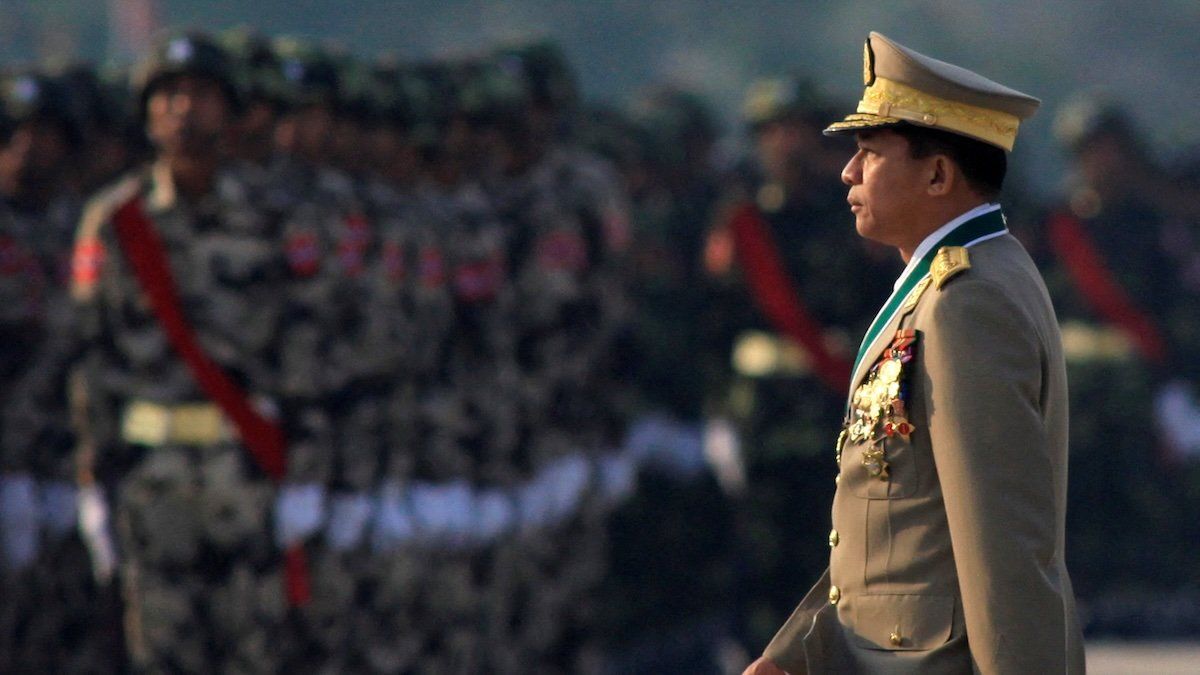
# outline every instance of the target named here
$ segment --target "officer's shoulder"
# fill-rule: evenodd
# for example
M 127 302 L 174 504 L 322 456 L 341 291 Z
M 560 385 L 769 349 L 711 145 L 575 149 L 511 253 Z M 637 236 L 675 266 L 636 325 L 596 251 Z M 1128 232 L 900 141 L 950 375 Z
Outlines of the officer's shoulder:
M 967 248 L 959 246 L 943 246 L 936 252 L 930 268 L 930 273 L 934 287 L 940 292 L 950 281 L 968 271 L 971 267 L 970 255 Z
M 925 294 L 939 322 L 960 314 L 967 320 L 992 311 L 1019 313 L 1016 308 L 1024 304 L 1029 296 L 1028 292 L 1037 282 L 1035 269 L 1018 243 L 1011 238 L 1001 237 L 970 248 L 956 247 L 944 247 L 937 252 L 930 269 L 930 284 Z
M 932 285 L 938 295 L 968 293 L 990 287 L 1004 287 L 1018 286 L 1031 281 L 1036 274 L 1036 268 L 1021 245 L 1014 238 L 1005 236 L 996 238 L 971 247 L 943 246 L 936 252 L 930 267 Z

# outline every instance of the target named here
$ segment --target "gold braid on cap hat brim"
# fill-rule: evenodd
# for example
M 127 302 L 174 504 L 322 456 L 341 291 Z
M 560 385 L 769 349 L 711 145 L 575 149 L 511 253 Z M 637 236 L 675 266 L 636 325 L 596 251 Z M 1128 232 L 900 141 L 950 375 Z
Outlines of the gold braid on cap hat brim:
M 894 124 L 904 121 L 958 133 L 1012 151 L 1019 125 L 1019 117 L 1009 113 L 948 100 L 883 77 L 876 77 L 875 81 L 867 87 L 857 108 L 858 114 L 849 116 L 842 121 L 829 126 L 825 131 L 829 133 L 844 132 Z

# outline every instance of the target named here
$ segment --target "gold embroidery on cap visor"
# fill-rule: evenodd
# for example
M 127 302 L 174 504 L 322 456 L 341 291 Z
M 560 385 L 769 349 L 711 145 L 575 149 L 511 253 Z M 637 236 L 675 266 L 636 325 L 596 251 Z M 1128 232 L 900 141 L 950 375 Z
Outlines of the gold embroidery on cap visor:
M 824 130 L 826 134 L 849 133 L 857 130 L 892 125 L 903 121 L 954 132 L 1000 147 L 1007 151 L 1012 151 L 1019 125 L 1019 118 L 1008 113 L 951 101 L 925 93 L 903 84 L 877 76 L 874 83 L 866 88 L 855 114 L 847 116 L 843 121 L 832 124 Z

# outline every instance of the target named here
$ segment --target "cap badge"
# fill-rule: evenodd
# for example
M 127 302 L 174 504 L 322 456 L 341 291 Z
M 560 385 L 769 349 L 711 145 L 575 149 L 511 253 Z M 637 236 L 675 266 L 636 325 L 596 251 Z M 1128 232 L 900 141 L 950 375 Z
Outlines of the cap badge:
M 12 89 L 13 94 L 18 101 L 27 104 L 36 99 L 40 94 L 40 88 L 37 82 L 33 78 L 27 77 L 22 77 L 14 82 Z
M 194 46 L 190 40 L 183 38 L 170 41 L 167 51 L 167 57 L 170 61 L 178 63 L 188 61 L 193 57 L 194 51 Z
M 875 79 L 874 68 L 874 55 L 870 43 L 869 37 L 864 43 L 864 85 L 869 86 L 873 84 Z

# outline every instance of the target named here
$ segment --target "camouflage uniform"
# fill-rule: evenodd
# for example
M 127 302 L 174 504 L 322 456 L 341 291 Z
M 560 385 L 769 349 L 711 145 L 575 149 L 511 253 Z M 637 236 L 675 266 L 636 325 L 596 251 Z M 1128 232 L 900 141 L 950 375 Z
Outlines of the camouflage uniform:
M 607 166 L 582 151 L 556 147 L 525 172 L 491 185 L 498 214 L 508 229 L 514 300 L 511 324 L 514 328 L 517 422 L 515 452 L 508 461 L 523 479 L 517 502 L 523 531 L 498 543 L 491 554 L 490 610 L 496 613 L 498 631 L 487 638 L 488 661 L 510 671 L 535 662 L 545 669 L 586 670 L 598 647 L 598 585 L 606 570 L 605 503 L 593 468 L 602 455 L 618 446 L 623 429 L 622 411 L 628 392 L 615 382 L 615 348 L 629 318 L 622 252 L 627 237 L 628 213 L 624 195 Z M 549 492 L 566 491 L 569 510 L 559 511 L 538 504 L 541 485 Z M 574 466 L 588 477 L 572 496 Z
M 73 441 L 65 396 L 66 371 L 70 360 L 71 308 L 68 292 L 71 246 L 79 205 L 59 177 L 39 176 L 33 190 L 50 188 L 48 204 L 30 203 L 21 188 L 0 201 L 0 332 L 4 346 L 0 367 L 0 480 L 4 503 L 0 505 L 0 596 L 6 598 L 0 611 L 0 671 L 43 671 L 94 668 L 102 670 L 112 661 L 119 639 L 112 627 L 112 602 L 93 582 L 86 554 L 75 533 L 76 507 L 71 449 Z M 60 83 L 37 74 L 14 74 L 0 83 L 3 94 L 0 117 L 12 116 L 2 124 L 5 145 L 17 126 L 56 123 L 60 140 L 76 148 L 78 129 Z M 12 531 L 17 513 L 27 516 L 25 535 Z M 25 128 L 32 136 L 40 133 L 35 126 Z
M 0 474 L 29 476 L 32 505 L 39 512 L 32 538 L 39 549 L 23 568 L 0 571 L 0 593 L 6 600 L 0 613 L 0 669 L 47 670 L 99 667 L 112 658 L 119 640 L 113 631 L 111 600 L 93 583 L 90 564 L 75 531 L 74 468 L 71 460 L 72 438 L 65 396 L 65 374 L 70 354 L 71 314 L 67 286 L 72 231 L 79 215 L 75 204 L 61 199 L 41 214 L 20 214 L 7 204 L 0 206 L 0 261 L 4 342 L 3 385 L 3 418 L 0 422 Z
M 284 335 L 304 331 L 310 319 L 286 290 L 292 282 L 281 222 L 263 214 L 264 198 L 230 172 L 219 177 L 212 193 L 192 204 L 174 195 L 165 167 L 158 165 L 128 177 L 89 204 L 82 224 L 76 259 L 84 268 L 75 275 L 82 336 L 88 348 L 81 368 L 95 476 L 110 491 L 125 588 L 127 639 L 134 664 L 149 669 L 269 671 L 278 667 L 285 607 L 280 563 L 269 520 L 275 490 L 227 426 L 194 382 L 190 371 L 168 343 L 116 241 L 110 222 L 114 209 L 136 194 L 162 237 L 183 309 L 203 349 L 244 388 L 264 414 L 278 418 L 289 441 L 288 483 L 323 483 L 329 472 L 329 430 L 320 387 L 301 386 L 287 378 L 290 362 Z M 187 430 L 190 409 L 195 429 Z
M 288 341 L 293 336 L 322 336 L 310 303 L 296 290 L 306 284 L 290 263 L 285 228 L 309 212 L 263 175 L 236 169 L 219 159 L 219 147 L 198 144 L 199 134 L 217 135 L 229 128 L 212 114 L 183 118 L 173 104 L 183 94 L 212 113 L 213 90 L 200 82 L 218 85 L 230 110 L 238 99 L 222 52 L 202 36 L 190 35 L 168 39 L 137 69 L 138 90 L 152 130 L 162 134 L 163 158 L 127 176 L 94 199 L 84 213 L 76 247 L 74 288 L 82 353 L 73 390 L 80 423 L 79 469 L 85 482 L 94 479 L 110 497 L 124 599 L 126 640 L 133 666 L 141 671 L 204 670 L 276 672 L 298 649 L 286 631 L 281 546 L 301 545 L 319 523 L 297 524 L 288 506 L 298 487 L 318 486 L 316 504 L 305 504 L 305 515 L 320 520 L 320 492 L 329 475 L 331 441 L 324 381 L 297 377 L 296 364 L 309 354 Z M 241 389 L 263 416 L 277 421 L 287 442 L 287 469 L 278 491 L 167 338 L 117 238 L 112 220 L 117 209 L 135 197 L 158 233 L 183 313 L 201 350 Z M 186 198 L 173 181 L 169 152 L 190 153 L 193 161 L 217 163 L 203 194 Z M 103 528 L 86 518 L 93 553 L 104 552 Z M 157 87 L 186 86 L 167 90 L 166 105 L 152 106 Z M 175 135 L 154 124 L 165 121 Z

